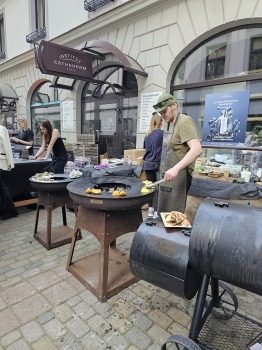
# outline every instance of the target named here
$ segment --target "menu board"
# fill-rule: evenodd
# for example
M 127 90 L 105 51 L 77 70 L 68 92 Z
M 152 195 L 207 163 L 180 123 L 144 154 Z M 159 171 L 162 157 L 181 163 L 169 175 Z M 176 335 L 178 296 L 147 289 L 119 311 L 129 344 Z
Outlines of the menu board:
M 153 107 L 157 102 L 160 95 L 162 95 L 162 92 L 153 92 L 149 93 L 145 93 L 141 95 L 141 104 L 140 123 L 140 132 L 145 132 L 147 131 L 149 127 L 152 114 L 155 111 Z
M 63 103 L 62 101 L 63 111 L 63 129 L 74 129 L 73 112 L 73 101 L 64 101 Z

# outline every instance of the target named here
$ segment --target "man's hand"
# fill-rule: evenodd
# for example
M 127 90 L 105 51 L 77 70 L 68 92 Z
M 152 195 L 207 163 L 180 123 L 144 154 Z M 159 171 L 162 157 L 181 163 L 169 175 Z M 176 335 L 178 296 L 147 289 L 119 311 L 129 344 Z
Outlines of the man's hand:
M 164 179 L 166 181 L 170 181 L 175 179 L 178 174 L 178 171 L 175 165 L 174 167 L 165 172 Z

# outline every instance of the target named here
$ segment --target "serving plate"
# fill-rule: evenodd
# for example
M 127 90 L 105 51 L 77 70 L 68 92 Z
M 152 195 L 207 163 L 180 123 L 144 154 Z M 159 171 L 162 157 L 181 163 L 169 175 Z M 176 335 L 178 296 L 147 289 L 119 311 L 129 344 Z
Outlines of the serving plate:
M 193 227 L 189 224 L 188 226 L 183 225 L 183 221 L 181 224 L 177 225 L 173 225 L 166 221 L 166 217 L 171 213 L 169 212 L 161 212 L 160 214 L 165 227 L 170 228 L 189 228 Z M 176 212 L 179 213 L 181 212 Z M 188 219 L 187 216 L 186 218 Z

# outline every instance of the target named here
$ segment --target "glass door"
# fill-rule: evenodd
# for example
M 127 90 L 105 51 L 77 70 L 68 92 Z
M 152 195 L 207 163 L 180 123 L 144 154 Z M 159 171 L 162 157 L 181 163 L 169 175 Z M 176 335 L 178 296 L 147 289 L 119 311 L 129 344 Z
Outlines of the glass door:
M 102 101 L 98 103 L 98 118 L 95 122 L 96 128 L 95 132 L 99 147 L 99 155 L 107 154 L 108 158 L 121 158 L 120 140 L 121 126 L 122 122 L 121 113 L 118 100 L 109 100 L 107 101 Z

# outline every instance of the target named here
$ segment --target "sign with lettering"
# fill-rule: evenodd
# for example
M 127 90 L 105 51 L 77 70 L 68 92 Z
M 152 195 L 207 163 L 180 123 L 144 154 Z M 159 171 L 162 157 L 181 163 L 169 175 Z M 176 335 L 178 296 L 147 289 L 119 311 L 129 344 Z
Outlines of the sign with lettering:
M 217 94 L 206 94 L 205 104 L 202 144 L 205 145 L 235 146 L 239 143 L 244 143 L 245 141 L 248 113 L 249 107 L 250 91 L 242 91 L 228 92 Z
M 142 94 L 141 99 L 141 106 L 140 125 L 140 132 L 145 132 L 149 129 L 151 117 L 152 117 L 152 113 L 155 112 L 153 105 L 156 104 L 158 99 L 161 94 L 162 96 L 162 92 L 152 92 L 150 93 L 146 93 Z
M 85 80 L 89 80 L 93 78 L 92 67 L 92 55 L 86 52 L 74 49 L 64 46 L 42 40 L 37 51 L 37 60 L 40 71 L 45 74 L 49 74 L 57 76 L 61 76 L 70 78 L 75 79 Z

